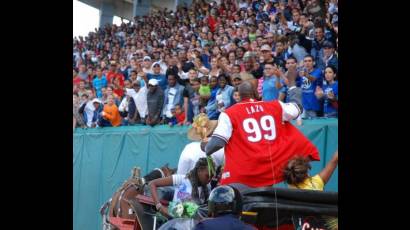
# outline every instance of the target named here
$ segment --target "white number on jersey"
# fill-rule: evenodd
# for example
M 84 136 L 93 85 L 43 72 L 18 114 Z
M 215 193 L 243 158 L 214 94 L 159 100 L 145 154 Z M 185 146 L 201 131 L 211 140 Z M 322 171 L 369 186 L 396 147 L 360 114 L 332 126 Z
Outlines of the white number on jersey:
M 248 118 L 243 121 L 243 127 L 245 132 L 250 134 L 252 134 L 246 138 L 251 142 L 257 142 L 261 140 L 262 138 L 262 134 L 261 129 L 265 131 L 270 132 L 268 133 L 263 135 L 263 138 L 267 140 L 274 140 L 276 137 L 275 123 L 273 117 L 269 115 L 264 115 L 266 116 L 261 117 L 259 123 L 258 123 L 256 119 L 252 118 Z

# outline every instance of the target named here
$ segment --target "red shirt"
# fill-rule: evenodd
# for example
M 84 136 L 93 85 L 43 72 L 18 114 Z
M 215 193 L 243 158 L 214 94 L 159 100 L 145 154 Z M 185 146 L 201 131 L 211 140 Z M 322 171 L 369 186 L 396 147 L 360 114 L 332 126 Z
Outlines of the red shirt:
M 122 98 L 124 94 L 124 90 L 120 88 L 118 89 L 114 89 L 113 92 L 121 98 Z
M 210 30 L 212 33 L 215 32 L 216 22 L 216 20 L 211 16 L 208 17 L 208 22 L 210 29 Z
M 176 115 L 176 117 L 178 124 L 181 123 L 183 123 L 185 119 L 185 113 L 184 112 L 180 113 L 182 114 Z
M 79 85 L 80 81 L 82 80 L 80 76 L 77 75 L 73 80 L 73 85 Z
M 106 75 L 107 81 L 109 84 L 112 84 L 113 77 L 117 74 L 114 72 L 108 71 Z
M 237 183 L 241 183 L 251 187 L 258 187 L 269 186 L 283 181 L 283 169 L 290 159 L 296 155 L 309 156 L 314 160 L 320 160 L 317 148 L 296 128 L 289 121 L 301 115 L 299 109 L 294 103 L 283 103 L 276 100 L 271 102 L 257 101 L 252 99 L 240 102 L 232 106 L 221 113 L 218 122 L 218 126 L 212 135 L 221 138 L 227 142 L 225 149 L 225 158 L 226 162 L 222 176 L 221 184 Z
M 114 83 L 114 79 L 118 78 L 119 79 L 119 83 L 121 87 L 124 87 L 124 79 L 125 79 L 123 75 L 124 74 L 119 73 L 115 73 L 109 72 L 107 74 L 107 82 L 108 80 L 109 84 L 113 84 Z

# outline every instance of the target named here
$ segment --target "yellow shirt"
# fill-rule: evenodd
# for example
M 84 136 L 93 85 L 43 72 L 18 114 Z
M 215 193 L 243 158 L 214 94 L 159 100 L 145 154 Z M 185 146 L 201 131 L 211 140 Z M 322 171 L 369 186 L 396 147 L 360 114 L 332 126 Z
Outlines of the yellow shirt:
M 289 185 L 289 188 L 294 188 L 310 190 L 316 190 L 323 191 L 324 187 L 324 183 L 320 176 L 319 175 L 315 175 L 315 176 L 307 178 L 301 183 L 295 186 L 296 185 Z

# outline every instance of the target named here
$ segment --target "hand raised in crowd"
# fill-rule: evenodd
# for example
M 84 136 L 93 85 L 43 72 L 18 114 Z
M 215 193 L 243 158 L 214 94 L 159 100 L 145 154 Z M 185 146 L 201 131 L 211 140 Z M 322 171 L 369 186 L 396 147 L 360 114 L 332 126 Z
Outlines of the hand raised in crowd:
M 274 67 L 273 72 L 275 76 L 279 77 L 283 76 L 283 73 L 277 65 L 275 63 Z
M 320 99 L 321 98 L 325 95 L 324 94 L 323 89 L 319 86 L 317 86 L 315 92 L 315 96 Z
M 306 77 L 307 73 L 304 69 L 300 71 L 299 72 L 299 76 Z
M 334 100 L 335 99 L 335 95 L 334 95 L 333 91 L 329 91 L 331 92 L 328 92 L 327 96 L 329 100 Z

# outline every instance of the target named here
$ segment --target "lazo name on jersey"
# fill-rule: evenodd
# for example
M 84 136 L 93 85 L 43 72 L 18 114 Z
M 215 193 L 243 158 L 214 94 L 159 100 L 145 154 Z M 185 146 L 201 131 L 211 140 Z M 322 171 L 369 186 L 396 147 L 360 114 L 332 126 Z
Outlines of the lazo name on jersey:
M 250 115 L 257 112 L 263 112 L 264 110 L 262 106 L 260 105 L 253 105 L 249 107 L 245 107 L 246 110 L 249 115 Z

